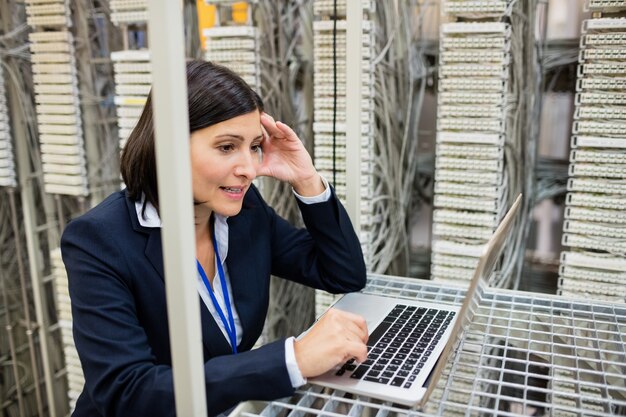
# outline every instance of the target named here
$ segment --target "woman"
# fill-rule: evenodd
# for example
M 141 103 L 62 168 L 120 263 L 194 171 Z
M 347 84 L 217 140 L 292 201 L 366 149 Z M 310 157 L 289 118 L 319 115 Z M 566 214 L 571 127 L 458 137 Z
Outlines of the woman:
M 365 268 L 359 243 L 348 217 L 331 188 L 316 172 L 310 157 L 292 129 L 264 114 L 261 98 L 230 70 L 207 62 L 193 61 L 187 65 L 191 163 L 198 276 L 178 279 L 195 279 L 200 296 L 206 394 L 209 415 L 216 415 L 244 400 L 269 400 L 289 395 L 309 377 L 315 376 L 352 357 L 365 361 L 367 332 L 363 318 L 337 311 L 324 315 L 307 335 L 297 341 L 290 337 L 250 351 L 262 331 L 269 300 L 269 279 L 272 274 L 309 286 L 337 293 L 360 290 L 365 284 Z M 121 170 L 127 189 L 110 196 L 92 210 L 69 223 L 62 237 L 61 247 L 69 279 L 75 341 L 85 376 L 85 386 L 73 416 L 175 416 L 175 410 L 163 270 L 154 147 L 152 107 L 149 100 L 122 153 Z M 260 174 L 291 183 L 307 229 L 294 228 L 267 206 L 251 181 Z

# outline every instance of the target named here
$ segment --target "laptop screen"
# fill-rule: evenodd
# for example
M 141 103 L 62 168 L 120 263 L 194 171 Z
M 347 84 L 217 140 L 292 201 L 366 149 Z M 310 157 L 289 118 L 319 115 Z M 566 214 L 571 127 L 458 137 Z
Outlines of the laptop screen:
M 441 374 L 444 368 L 448 362 L 448 358 L 455 347 L 459 345 L 463 337 L 463 331 L 472 321 L 481 303 L 485 290 L 488 286 L 488 281 L 490 276 L 493 271 L 503 249 L 508 236 L 514 223 L 514 220 L 521 204 L 522 195 L 520 194 L 515 201 L 484 248 L 466 294 L 466 297 L 462 306 L 457 320 L 452 331 L 452 336 L 445 348 L 432 375 L 433 376 L 427 391 L 423 398 L 422 405 L 426 402 L 430 394 L 436 385 Z

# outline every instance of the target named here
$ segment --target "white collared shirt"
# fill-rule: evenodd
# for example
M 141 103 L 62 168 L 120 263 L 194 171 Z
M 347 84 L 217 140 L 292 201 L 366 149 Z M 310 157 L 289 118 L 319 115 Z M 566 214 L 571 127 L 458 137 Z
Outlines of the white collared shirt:
M 229 297 L 236 331 L 237 345 L 242 341 L 242 328 L 240 319 L 236 310 L 226 262 L 228 254 L 228 241 L 229 229 L 226 217 L 215 213 L 215 233 Z M 305 384 L 307 379 L 302 376 L 296 361 L 294 347 L 294 337 L 285 339 L 285 359 L 292 386 L 296 388 Z M 159 228 L 163 225 L 156 209 L 150 202 L 146 202 L 145 215 L 141 215 L 145 198 L 142 194 L 141 200 L 135 202 L 135 207 L 140 226 L 151 228 Z M 208 291 L 200 275 L 196 273 L 196 287 L 205 305 L 219 327 L 228 343 L 231 344 L 228 334 L 212 302 Z M 294 195 L 305 204 L 311 204 L 328 201 L 332 195 L 326 178 L 321 177 L 326 190 L 321 194 L 311 197 L 305 197 L 300 195 L 293 190 Z M 214 295 L 222 311 L 227 311 L 220 280 L 217 274 L 217 265 L 213 283 L 213 289 Z

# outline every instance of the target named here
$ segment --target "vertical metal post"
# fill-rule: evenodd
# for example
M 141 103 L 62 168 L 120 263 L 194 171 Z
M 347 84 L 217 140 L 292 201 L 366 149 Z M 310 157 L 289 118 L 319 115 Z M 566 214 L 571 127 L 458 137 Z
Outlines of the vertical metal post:
M 160 212 L 163 226 L 162 231 L 163 251 L 173 373 L 177 416 L 207 416 L 206 406 L 198 296 L 195 284 L 195 253 L 191 181 L 189 162 L 189 136 L 183 29 L 182 5 L 180 1 L 149 0 L 148 5 L 149 18 L 148 27 L 153 79 L 152 99 L 155 124 L 156 156 L 160 203 Z
M 354 228 L 358 235 L 361 228 L 360 222 L 361 178 L 361 143 L 362 139 L 361 124 L 361 111 L 362 87 L 361 83 L 362 67 L 362 34 L 363 8 L 360 0 L 346 1 L 346 22 L 347 26 L 346 33 L 346 209 L 351 219 Z

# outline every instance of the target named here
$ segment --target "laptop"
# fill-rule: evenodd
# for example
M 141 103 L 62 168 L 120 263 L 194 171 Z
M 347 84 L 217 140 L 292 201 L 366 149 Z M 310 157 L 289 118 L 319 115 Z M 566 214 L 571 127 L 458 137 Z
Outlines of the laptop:
M 359 293 L 346 294 L 331 307 L 364 316 L 370 333 L 368 343 L 368 360 L 357 364 L 353 359 L 317 377 L 309 379 L 309 383 L 405 405 L 423 408 L 436 385 L 452 353 L 460 343 L 464 332 L 479 306 L 489 278 L 501 253 L 521 204 L 521 193 L 484 248 L 461 306 L 443 306 L 430 302 L 409 300 Z

